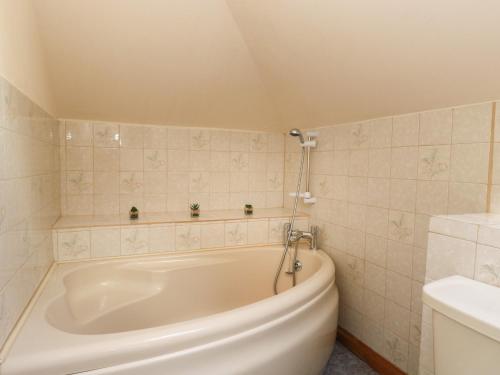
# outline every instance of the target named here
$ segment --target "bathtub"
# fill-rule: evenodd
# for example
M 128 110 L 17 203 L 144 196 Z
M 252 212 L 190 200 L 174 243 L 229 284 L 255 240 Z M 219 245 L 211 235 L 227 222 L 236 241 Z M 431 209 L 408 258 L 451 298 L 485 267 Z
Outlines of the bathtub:
M 338 313 L 338 296 L 333 262 L 323 251 L 301 249 L 298 256 L 304 266 L 297 274 L 298 285 L 290 289 L 291 277 L 283 273 L 280 278 L 278 295 L 273 295 L 273 278 L 282 250 L 282 246 L 265 246 L 192 252 L 80 262 L 63 263 L 56 265 L 32 305 L 0 371 L 2 375 L 24 374 L 48 375 L 81 373 L 90 374 L 218 374 L 298 374 L 320 374 L 333 348 L 336 333 Z

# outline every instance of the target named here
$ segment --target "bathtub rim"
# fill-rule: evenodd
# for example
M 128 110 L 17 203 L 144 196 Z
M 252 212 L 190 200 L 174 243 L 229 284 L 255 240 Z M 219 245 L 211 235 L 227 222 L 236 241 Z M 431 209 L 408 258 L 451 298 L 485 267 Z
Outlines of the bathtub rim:
M 12 368 L 17 368 L 16 363 L 23 363 L 23 358 L 29 355 L 32 365 L 22 368 L 31 369 L 40 367 L 50 369 L 56 362 L 64 366 L 71 362 L 73 370 L 88 371 L 92 369 L 113 366 L 123 362 L 123 358 L 127 358 L 126 363 L 169 354 L 175 354 L 191 348 L 206 345 L 219 340 L 246 332 L 276 321 L 290 314 L 316 299 L 335 284 L 335 266 L 331 258 L 323 250 L 312 250 L 314 255 L 320 257 L 320 268 L 302 283 L 275 296 L 268 297 L 253 303 L 222 312 L 172 324 L 136 330 L 104 334 L 82 335 L 59 330 L 46 321 L 45 312 L 50 303 L 61 295 L 60 291 L 63 277 L 76 270 L 96 264 L 144 259 L 153 257 L 160 258 L 168 258 L 209 255 L 213 253 L 230 253 L 257 250 L 266 251 L 271 250 L 282 251 L 282 245 L 247 246 L 243 247 L 210 249 L 156 254 L 138 255 L 92 260 L 61 262 L 51 268 L 36 296 L 32 300 L 27 314 L 16 329 L 16 335 L 10 348 Z M 30 346 L 26 344 L 26 336 L 17 348 L 15 338 L 21 338 L 24 326 L 38 334 L 47 331 L 56 339 L 69 339 L 70 345 L 47 347 L 38 347 L 35 353 L 28 350 Z M 74 267 L 69 267 L 58 274 L 54 272 L 58 264 L 63 264 L 74 263 Z M 49 285 L 59 283 L 59 287 Z M 57 361 L 50 360 L 55 356 Z M 98 366 L 85 365 L 91 363 Z

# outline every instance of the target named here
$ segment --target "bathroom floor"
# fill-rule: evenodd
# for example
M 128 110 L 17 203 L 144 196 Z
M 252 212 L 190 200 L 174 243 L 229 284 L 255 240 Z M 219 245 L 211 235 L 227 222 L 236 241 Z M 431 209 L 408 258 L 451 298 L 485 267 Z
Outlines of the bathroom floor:
M 331 357 L 322 375 L 376 375 L 379 374 L 372 369 L 364 362 L 346 348 L 341 343 L 337 342 Z

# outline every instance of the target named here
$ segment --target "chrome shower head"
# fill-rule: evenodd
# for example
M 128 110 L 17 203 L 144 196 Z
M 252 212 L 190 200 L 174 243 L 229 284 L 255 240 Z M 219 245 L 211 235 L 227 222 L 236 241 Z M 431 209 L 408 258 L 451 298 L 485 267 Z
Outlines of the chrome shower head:
M 299 129 L 295 128 L 294 128 L 289 131 L 289 135 L 297 137 L 298 136 L 300 140 L 300 143 L 304 143 L 304 138 L 301 131 Z

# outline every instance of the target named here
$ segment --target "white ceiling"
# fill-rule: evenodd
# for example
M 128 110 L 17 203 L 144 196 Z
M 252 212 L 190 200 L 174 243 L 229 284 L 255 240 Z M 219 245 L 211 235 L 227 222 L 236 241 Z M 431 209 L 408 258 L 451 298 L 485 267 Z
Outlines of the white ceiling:
M 283 130 L 292 126 L 311 127 L 500 98 L 500 41 L 500 2 L 493 0 L 472 1 L 458 0 L 381 0 L 377 1 L 343 0 L 34 0 L 58 115 L 67 118 L 84 118 L 114 121 L 237 128 Z

